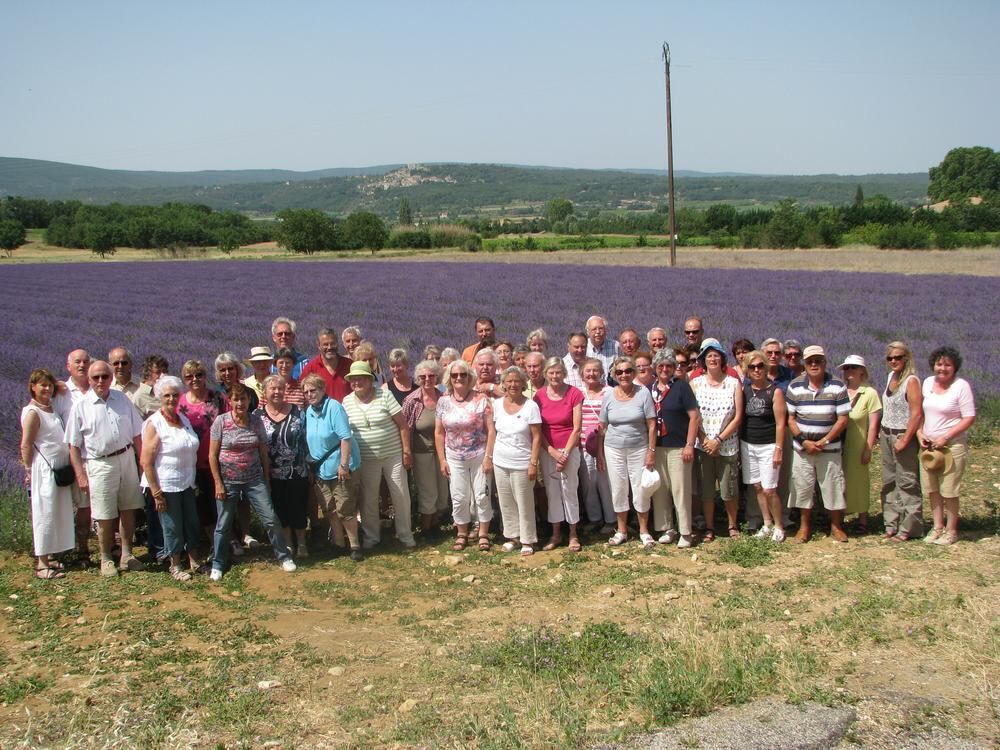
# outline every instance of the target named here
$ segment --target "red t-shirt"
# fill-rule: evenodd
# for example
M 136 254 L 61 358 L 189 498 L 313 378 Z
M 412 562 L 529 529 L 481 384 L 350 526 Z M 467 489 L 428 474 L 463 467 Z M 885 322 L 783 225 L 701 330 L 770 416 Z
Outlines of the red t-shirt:
M 339 356 L 335 373 L 331 374 L 324 363 L 322 357 L 318 355 L 307 363 L 303 368 L 299 382 L 311 373 L 321 375 L 326 383 L 326 395 L 340 403 L 352 391 L 345 377 L 349 373 L 351 362 L 346 356 Z
M 573 411 L 576 406 L 583 403 L 584 397 L 582 392 L 574 386 L 567 386 L 567 391 L 560 400 L 553 400 L 549 398 L 546 387 L 541 388 L 532 399 L 538 404 L 542 420 L 541 429 L 543 435 L 548 444 L 557 449 L 564 449 L 573 430 Z

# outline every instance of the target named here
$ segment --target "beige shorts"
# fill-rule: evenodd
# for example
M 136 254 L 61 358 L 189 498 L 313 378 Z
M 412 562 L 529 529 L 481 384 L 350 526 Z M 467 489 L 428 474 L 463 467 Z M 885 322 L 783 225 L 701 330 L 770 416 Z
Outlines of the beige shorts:
M 112 520 L 118 518 L 121 511 L 137 510 L 144 507 L 144 500 L 139 484 L 139 480 L 134 451 L 128 450 L 122 454 L 106 458 L 89 458 L 86 463 L 89 486 L 91 517 L 95 520 Z
M 316 487 L 324 515 L 328 518 L 335 514 L 340 518 L 356 517 L 360 498 L 360 482 L 356 473 L 352 473 L 346 481 L 316 479 Z
M 734 500 L 739 497 L 738 474 L 738 455 L 724 456 L 720 455 L 712 456 L 700 450 L 700 462 L 699 466 L 700 476 L 701 500 L 710 501 L 714 499 L 716 491 L 716 483 L 723 500 Z
M 946 471 L 931 472 L 921 467 L 920 471 L 921 479 L 921 487 L 925 497 L 935 492 L 946 498 L 958 498 L 961 490 L 961 482 L 967 460 L 968 448 L 965 443 L 950 443 L 948 447 L 953 459 L 952 466 Z

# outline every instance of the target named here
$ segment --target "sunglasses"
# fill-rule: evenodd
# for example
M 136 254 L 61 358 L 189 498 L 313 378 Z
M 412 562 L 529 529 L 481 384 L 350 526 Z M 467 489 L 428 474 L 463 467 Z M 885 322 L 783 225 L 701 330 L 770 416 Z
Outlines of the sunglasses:
M 684 333 L 687 336 L 693 336 L 702 333 L 702 331 L 700 330 L 690 330 L 692 331 L 685 330 Z
M 886 355 L 886 361 L 889 362 L 902 361 L 906 359 L 906 355 Z
M 821 365 L 825 363 L 825 359 L 821 358 L 810 358 L 804 361 L 806 365 L 815 366 Z
M 765 363 L 754 363 L 749 365 L 748 366 L 748 370 L 761 370 L 765 368 Z
M 131 362 L 127 360 L 121 360 L 119 361 L 115 361 L 111 363 L 113 367 L 122 367 L 126 366 L 131 365 Z
M 790 351 L 785 353 L 786 359 L 801 358 L 801 352 Z
M 676 366 L 679 367 L 685 367 L 689 364 L 687 360 L 677 360 L 677 362 Z
M 850 364 L 848 365 L 844 365 L 842 369 L 846 371 L 849 370 L 856 370 L 861 369 L 859 365 Z
M 427 374 L 417 375 L 417 380 L 433 380 L 437 377 L 434 375 Z
M 455 379 L 468 378 L 470 374 L 463 372 L 459 372 L 455 373 L 452 373 L 450 377 L 454 380 Z
M 615 375 L 618 376 L 629 374 L 629 375 L 634 374 L 635 370 L 632 368 L 621 369 L 615 370 Z
M 202 372 L 197 373 L 191 373 L 184 376 L 184 380 L 203 379 L 206 377 L 206 373 Z
M 97 381 L 110 380 L 112 376 L 111 374 L 95 374 L 90 376 L 90 379 Z

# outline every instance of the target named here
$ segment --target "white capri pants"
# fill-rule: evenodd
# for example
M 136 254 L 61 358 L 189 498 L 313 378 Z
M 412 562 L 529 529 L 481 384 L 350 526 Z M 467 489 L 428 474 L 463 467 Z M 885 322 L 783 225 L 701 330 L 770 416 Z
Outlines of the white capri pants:
M 767 491 L 776 490 L 779 484 L 780 474 L 780 468 L 773 465 L 776 444 L 751 444 L 741 440 L 740 449 L 743 484 L 754 485 L 760 484 L 763 490 Z
M 469 459 L 446 458 L 450 473 L 450 481 L 449 486 L 451 494 L 453 519 L 455 524 L 468 524 L 472 522 L 472 510 L 475 509 L 479 523 L 489 523 L 493 517 L 493 509 L 490 500 L 490 490 L 488 477 L 482 468 L 485 452 Z
M 555 460 L 545 450 L 541 454 L 541 467 L 544 474 L 544 483 L 547 499 L 547 520 L 551 523 L 567 522 L 569 524 L 578 524 L 580 520 L 580 512 L 578 495 L 580 454 L 578 450 L 574 450 L 569 453 L 564 471 L 558 473 Z
M 683 536 L 689 536 L 692 532 L 692 468 L 695 463 L 684 463 L 682 456 L 684 447 L 658 447 L 655 452 L 655 467 L 660 477 L 661 484 L 652 496 L 653 528 L 657 530 L 678 530 Z
M 449 506 L 448 480 L 441 474 L 436 453 L 423 453 L 413 452 L 413 472 L 417 493 L 418 512 L 423 515 L 431 515 L 446 510 Z
M 615 522 L 614 511 L 611 500 L 611 491 L 607 472 L 599 472 L 597 468 L 597 457 L 582 450 L 580 468 L 580 482 L 588 521 L 595 523 L 603 522 L 610 524 Z
M 641 485 L 641 473 L 645 466 L 647 448 L 645 444 L 635 448 L 617 448 L 605 444 L 605 460 L 611 491 L 613 508 L 616 513 L 629 512 L 629 487 L 631 486 L 634 507 L 637 512 L 647 512 L 651 506 L 649 500 L 644 500 Z
M 534 545 L 538 540 L 536 530 L 533 481 L 528 479 L 528 469 L 508 469 L 494 465 L 494 475 L 503 525 L 504 537 L 511 540 L 517 539 L 523 544 Z
M 379 492 L 381 480 L 384 476 L 393 505 L 397 538 L 404 544 L 411 545 L 414 541 L 411 524 L 410 497 L 407 477 L 401 453 L 386 459 L 363 458 L 359 470 L 361 502 L 360 507 L 362 546 L 368 548 L 372 547 L 380 543 L 381 525 L 379 511 Z

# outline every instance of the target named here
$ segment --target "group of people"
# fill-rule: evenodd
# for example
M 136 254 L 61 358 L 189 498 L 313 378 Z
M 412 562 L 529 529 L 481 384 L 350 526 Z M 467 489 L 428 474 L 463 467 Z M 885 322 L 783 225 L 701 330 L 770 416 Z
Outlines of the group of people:
M 855 516 L 855 532 L 867 532 L 873 448 L 881 446 L 884 537 L 899 542 L 917 537 L 942 546 L 956 542 L 961 483 L 976 406 L 957 350 L 943 346 L 929 354 L 930 376 L 920 382 L 911 349 L 897 340 L 884 349 L 890 375 L 880 396 L 869 383 L 865 358 L 851 353 L 835 366 L 821 345 L 769 338 L 759 344 L 740 338 L 727 350 L 695 316 L 684 321 L 683 344 L 671 346 L 665 328 L 625 329 L 612 339 L 605 320 L 595 315 L 558 350 L 541 328 L 531 332 L 522 346 L 499 338 L 491 318 L 475 320 L 477 341 L 461 350 L 429 344 L 412 369 L 410 353 L 394 348 L 383 362 L 357 327 L 319 330 L 313 358 L 296 349 L 296 323 L 281 316 L 271 324 L 272 346 L 254 346 L 245 360 L 223 351 L 209 368 L 198 360 L 186 360 L 176 378 L 161 355 L 146 356 L 139 381 L 133 378 L 134 357 L 124 346 L 111 349 L 106 360 L 93 361 L 85 350 L 69 352 L 65 382 L 44 368 L 29 375 L 30 402 L 22 411 L 21 457 L 31 495 L 37 577 L 47 579 L 65 576 L 57 555 L 75 547 L 87 565 L 92 524 L 96 524 L 101 574 L 109 576 L 146 567 L 133 553 L 138 511 L 144 512 L 149 560 L 162 562 L 179 582 L 201 572 L 219 581 L 237 556 L 261 545 L 250 533 L 252 507 L 283 571 L 294 571 L 314 540 L 328 538 L 334 551 L 358 561 L 381 542 L 383 525 L 393 525 L 399 545 L 415 547 L 417 529 L 427 540 L 453 524 L 455 552 L 472 545 L 487 552 L 499 533 L 504 551 L 530 555 L 566 544 L 571 552 L 582 549 L 582 531 L 605 534 L 611 547 L 628 542 L 632 513 L 640 544 L 690 546 L 715 539 L 717 505 L 724 511 L 726 534 L 740 536 L 740 519 L 756 536 L 782 542 L 788 525 L 797 521 L 796 543 L 811 540 L 816 506 L 826 508 L 834 541 L 848 541 L 847 515 Z M 924 534 L 923 495 L 929 499 L 933 524 Z

